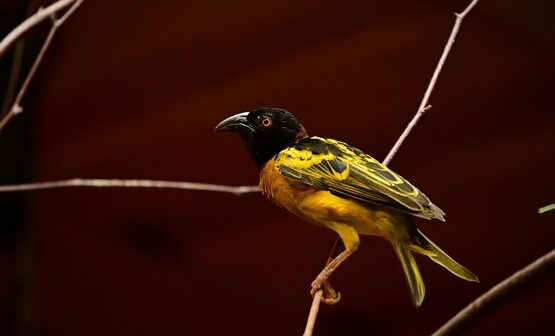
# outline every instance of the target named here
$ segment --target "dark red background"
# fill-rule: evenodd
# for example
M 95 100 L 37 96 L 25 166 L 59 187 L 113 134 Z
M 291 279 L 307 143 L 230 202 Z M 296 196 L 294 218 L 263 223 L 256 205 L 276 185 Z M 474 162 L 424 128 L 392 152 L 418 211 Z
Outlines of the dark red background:
M 257 171 L 237 137 L 211 133 L 215 124 L 229 115 L 261 106 L 280 106 L 294 112 L 312 134 L 337 138 L 358 146 L 379 159 L 384 157 L 416 110 L 453 23 L 453 12 L 463 9 L 467 1 L 129 1 L 87 0 L 58 34 L 24 103 L 26 110 L 1 133 L 2 184 L 70 178 L 146 178 L 241 185 L 257 183 Z M 218 193 L 168 190 L 74 189 L 0 195 L 6 237 L 0 255 L 0 311 L 4 333 L 47 335 L 301 335 L 310 306 L 309 285 L 325 261 L 335 237 L 331 232 L 306 224 L 255 194 L 239 197 Z M 459 280 L 425 258 L 418 258 L 428 291 L 422 308 L 412 309 L 400 266 L 387 242 L 376 238 L 363 238 L 361 249 L 332 279 L 344 298 L 337 306 L 321 308 L 315 335 L 428 335 L 467 303 L 515 271 L 554 247 L 554 214 L 537 215 L 537 208 L 555 201 L 555 82 L 554 6 L 552 1 L 482 1 L 467 18 L 432 97 L 433 109 L 424 117 L 390 166 L 418 186 L 449 215 L 447 223 L 418 221 L 419 227 L 450 254 L 474 271 L 483 282 L 476 284 Z M 470 335 L 553 335 L 554 275 L 549 275 L 472 328 Z M 2 1 L 0 22 L 4 35 L 23 18 L 27 1 Z M 45 30 L 32 31 L 26 55 L 27 65 Z M 11 58 L 9 54 L 0 65 L 3 92 Z

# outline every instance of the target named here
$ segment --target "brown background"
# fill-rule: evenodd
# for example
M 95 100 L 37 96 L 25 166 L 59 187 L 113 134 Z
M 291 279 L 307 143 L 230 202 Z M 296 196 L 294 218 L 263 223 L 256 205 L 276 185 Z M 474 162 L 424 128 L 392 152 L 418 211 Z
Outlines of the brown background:
M 294 112 L 312 134 L 342 139 L 382 159 L 415 112 L 454 21 L 453 12 L 462 9 L 468 1 L 129 1 L 87 0 L 60 31 L 24 103 L 26 110 L 0 134 L 1 180 L 2 184 L 76 177 L 165 179 L 238 185 L 257 183 L 257 171 L 237 137 L 211 133 L 215 124 L 226 116 L 260 106 L 281 106 Z M 309 284 L 322 266 L 335 238 L 332 233 L 304 223 L 255 194 L 239 197 L 217 193 L 162 190 L 103 190 L 79 189 L 0 195 L 2 238 L 0 254 L 0 332 L 43 335 L 301 335 L 309 307 Z M 554 214 L 538 215 L 536 208 L 555 201 L 554 1 L 482 1 L 466 21 L 431 101 L 433 106 L 390 165 L 428 194 L 448 215 L 448 223 L 417 221 L 421 229 L 449 253 L 480 276 L 481 284 L 462 282 L 425 258 L 417 258 L 428 289 L 422 309 L 412 309 L 400 266 L 387 242 L 376 238 L 363 239 L 361 249 L 332 279 L 344 298 L 337 306 L 321 308 L 315 335 L 428 335 L 467 303 L 516 270 L 554 247 Z M 553 335 L 554 274 L 549 275 L 474 327 L 469 335 Z M 4 34 L 24 17 L 27 1 L 2 0 L 0 23 Z M 37 29 L 29 36 L 26 65 L 46 30 Z M 0 64 L 3 93 L 12 56 L 8 55 Z

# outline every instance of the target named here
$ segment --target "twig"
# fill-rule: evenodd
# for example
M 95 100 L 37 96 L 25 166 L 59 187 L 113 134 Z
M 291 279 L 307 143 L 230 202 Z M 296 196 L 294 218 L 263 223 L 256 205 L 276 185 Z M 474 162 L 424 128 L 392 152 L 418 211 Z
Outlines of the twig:
M 76 178 L 65 180 L 0 186 L 0 192 L 14 192 L 74 187 L 89 187 L 100 188 L 104 187 L 135 188 L 159 188 L 189 190 L 197 190 L 230 193 L 237 195 L 259 191 L 258 186 L 235 186 L 219 185 L 189 182 L 147 180 L 95 179 L 85 179 Z M 0 58 L 8 50 L 11 45 L 30 29 L 48 18 L 52 18 L 52 26 L 27 76 L 14 101 L 11 109 L 0 122 L 0 131 L 11 118 L 22 111 L 20 103 L 23 97 L 57 30 L 81 4 L 84 0 L 60 0 L 45 8 L 41 9 L 18 26 L 0 42 Z M 55 18 L 54 14 L 70 5 L 73 5 L 59 18 Z
M 33 27 L 49 18 L 52 20 L 52 26 L 36 58 L 13 103 L 12 107 L 0 121 L 0 130 L 6 125 L 9 120 L 22 111 L 21 101 L 43 58 L 57 30 L 74 12 L 84 0 L 60 0 L 45 8 L 41 9 L 18 26 L 0 42 L 0 58 L 4 55 L 11 45 Z M 76 178 L 65 180 L 0 186 L 0 192 L 13 192 L 59 188 L 78 187 L 89 187 L 100 188 L 104 187 L 137 188 L 159 188 L 189 190 L 197 190 L 230 193 L 237 195 L 259 191 L 258 186 L 233 186 L 186 182 L 171 181 L 116 179 L 85 179 Z M 54 14 L 71 5 L 71 6 L 60 18 L 56 18 Z
M 31 81 L 44 57 L 46 51 L 50 45 L 53 38 L 57 30 L 77 8 L 84 0 L 61 0 L 46 8 L 40 9 L 37 13 L 30 17 L 17 27 L 0 42 L 0 58 L 4 54 L 13 43 L 31 28 L 45 20 L 51 17 L 52 23 L 51 28 L 43 44 L 12 105 L 12 107 L 0 121 L 0 130 L 16 115 L 22 112 L 21 101 L 28 88 Z M 58 19 L 54 18 L 57 12 L 72 4 L 72 5 L 62 17 Z
M 0 111 L 0 116 L 6 114 L 9 110 L 11 108 L 11 104 L 16 93 L 17 85 L 19 81 L 19 77 L 22 69 L 22 63 L 25 46 L 25 40 L 26 39 L 22 38 L 17 41 L 13 55 L 13 57 L 10 74 L 2 108 Z M 30 16 L 37 11 L 38 5 L 39 0 L 31 0 L 29 4 L 25 13 L 25 18 Z
M 456 19 L 450 35 L 427 88 L 425 92 L 424 96 L 416 113 L 387 155 L 383 162 L 384 165 L 388 165 L 395 155 L 400 147 L 404 142 L 418 121 L 431 107 L 428 103 L 430 97 L 446 59 L 453 45 L 463 19 L 477 3 L 480 0 L 473 0 L 465 9 L 462 13 L 455 13 Z M 314 295 L 305 330 L 304 336 L 311 336 L 317 315 L 320 302 L 322 301 L 323 291 L 322 288 Z M 336 248 L 342 244 L 338 244 L 338 237 L 331 254 L 336 254 Z
M 428 102 L 444 64 L 451 50 L 463 19 L 477 3 L 480 0 L 473 0 L 461 14 L 455 13 L 456 19 L 450 35 L 445 47 L 436 67 L 417 112 L 398 139 L 383 162 L 383 164 L 388 165 L 395 155 L 400 147 L 408 136 L 411 131 L 425 111 L 425 107 L 428 106 Z
M 25 93 L 41 62 L 47 49 L 48 49 L 56 30 L 53 26 L 49 32 L 37 56 L 16 97 L 13 103 L 11 108 L 5 116 L 0 121 L 0 130 L 16 115 L 22 112 L 23 109 L 20 103 L 22 98 Z
M 0 43 L 0 56 L 1 58 L 4 54 L 11 46 L 14 43 L 20 38 L 28 31 L 37 25 L 50 18 L 53 14 L 58 12 L 63 9 L 76 2 L 78 0 L 60 0 L 45 8 L 41 9 L 36 13 L 28 18 L 8 34 Z
M 472 323 L 485 314 L 492 311 L 511 295 L 513 295 L 524 288 L 525 285 L 532 280 L 547 274 L 555 268 L 555 248 L 548 253 L 522 269 L 518 271 L 511 276 L 495 286 L 474 301 L 461 311 L 435 332 L 432 336 L 437 336 L 458 335 L 468 328 Z
M 87 179 L 75 178 L 74 179 L 11 185 L 4 185 L 0 186 L 0 193 L 28 191 L 49 189 L 77 187 L 106 188 L 157 188 L 170 189 L 193 190 L 218 192 L 229 193 L 237 195 L 241 195 L 246 193 L 259 192 L 260 190 L 258 186 L 237 186 L 221 185 L 191 182 L 166 181 L 156 180 L 122 179 Z
M 320 303 L 322 301 L 323 297 L 323 292 L 324 291 L 320 290 L 315 293 L 312 303 L 307 322 L 303 336 L 311 336 L 313 332 L 314 327 L 319 309 Z
M 17 86 L 21 70 L 24 50 L 25 44 L 25 40 L 21 39 L 16 45 L 11 66 L 10 76 L 8 82 L 7 88 L 4 97 L 4 101 L 0 110 L 0 116 L 7 114 L 11 108 L 11 104 L 16 93 Z

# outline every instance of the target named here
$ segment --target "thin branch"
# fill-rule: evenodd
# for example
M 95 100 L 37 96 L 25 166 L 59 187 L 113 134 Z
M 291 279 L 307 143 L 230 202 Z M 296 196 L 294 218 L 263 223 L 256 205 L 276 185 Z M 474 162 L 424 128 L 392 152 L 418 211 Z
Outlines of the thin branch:
M 0 43 L 0 56 L 1 58 L 4 54 L 11 46 L 14 43 L 32 28 L 46 20 L 48 20 L 53 14 L 58 12 L 63 9 L 76 2 L 78 0 L 60 0 L 45 8 L 41 9 L 36 13 L 28 18 L 8 34 Z
M 425 107 L 428 106 L 428 102 L 444 64 L 451 50 L 463 20 L 473 7 L 477 4 L 479 0 L 473 0 L 461 14 L 455 13 L 456 19 L 450 35 L 430 81 L 417 112 L 411 121 L 396 142 L 383 162 L 386 166 L 391 161 L 396 154 L 398 150 L 410 133 L 412 129 L 416 124 L 425 111 Z
M 13 55 L 12 65 L 5 96 L 4 97 L 4 101 L 2 105 L 2 109 L 0 111 L 0 116 L 6 114 L 9 110 L 11 108 L 11 104 L 16 93 L 17 85 L 19 81 L 19 77 L 22 69 L 22 63 L 25 46 L 25 40 L 26 39 L 22 38 L 17 41 Z M 38 2 L 41 0 L 31 0 L 29 4 L 25 13 L 26 18 L 34 14 L 38 7 Z
M 0 122 L 0 130 L 16 115 L 22 112 L 21 101 L 43 58 L 57 30 L 74 12 L 80 6 L 84 0 L 60 0 L 49 6 L 41 9 L 18 26 L 0 42 L 0 57 L 2 57 L 9 48 L 15 42 L 33 27 L 49 18 L 52 20 L 52 26 L 41 48 L 10 109 Z M 230 193 L 237 195 L 259 191 L 258 186 L 232 186 L 189 182 L 145 180 L 97 179 L 85 179 L 75 178 L 66 180 L 0 186 L 0 192 L 14 192 L 74 187 L 89 187 L 100 188 L 104 187 L 135 188 L 157 188 L 206 191 Z M 60 18 L 56 18 L 54 14 L 71 5 L 71 6 Z
M 23 57 L 23 53 L 25 48 L 25 40 L 21 39 L 16 45 L 12 62 L 10 75 L 3 103 L 0 112 L 0 116 L 7 114 L 11 108 L 11 104 L 15 95 L 19 80 L 22 64 Z
M 37 24 L 49 18 L 52 20 L 52 26 L 43 44 L 12 105 L 12 107 L 0 121 L 0 130 L 16 115 L 22 112 L 21 101 L 28 88 L 30 83 L 43 59 L 47 49 L 48 49 L 57 30 L 80 5 L 84 0 L 61 0 L 44 9 L 40 9 L 37 13 L 30 17 L 17 27 L 0 42 L 0 58 L 11 45 L 14 42 L 26 32 Z M 61 18 L 55 19 L 55 13 L 71 4 L 73 4 Z
M 383 162 L 384 165 L 388 165 L 395 155 L 421 117 L 432 107 L 428 103 L 432 92 L 436 84 L 437 80 L 449 53 L 453 45 L 463 19 L 477 3 L 480 0 L 473 0 L 465 9 L 462 13 L 455 13 L 456 19 L 450 35 L 427 88 L 425 92 L 424 96 L 416 113 L 387 155 Z M 323 294 L 323 290 L 321 289 L 314 295 L 305 330 L 304 336 L 311 336 L 315 323 L 320 303 L 322 300 Z M 338 246 L 342 245 L 338 243 L 339 237 L 336 241 L 332 250 L 332 255 L 337 253 Z
M 259 192 L 260 190 L 258 186 L 237 186 L 221 185 L 191 182 L 166 181 L 156 180 L 124 179 L 87 179 L 75 178 L 73 179 L 12 185 L 4 185 L 0 186 L 0 193 L 28 191 L 51 189 L 79 187 L 102 188 L 154 188 L 169 189 L 192 190 L 231 193 L 231 194 L 240 195 L 248 193 Z
M 475 300 L 451 319 L 434 333 L 432 336 L 437 336 L 458 335 L 468 328 L 475 321 L 482 316 L 494 310 L 505 300 L 524 288 L 527 283 L 542 276 L 546 275 L 555 268 L 555 248 L 551 251 L 517 272 L 492 288 L 487 292 Z
M 37 56 L 16 97 L 13 103 L 11 108 L 5 116 L 0 121 L 0 130 L 16 115 L 22 112 L 23 109 L 20 103 L 24 95 L 42 60 L 46 51 L 48 48 L 51 42 L 56 30 L 53 26 L 49 32 Z
M 309 315 L 303 336 L 312 336 L 314 327 L 319 309 L 320 303 L 323 299 L 323 292 L 324 291 L 320 290 L 315 293 L 311 306 L 311 308 L 309 314 Z

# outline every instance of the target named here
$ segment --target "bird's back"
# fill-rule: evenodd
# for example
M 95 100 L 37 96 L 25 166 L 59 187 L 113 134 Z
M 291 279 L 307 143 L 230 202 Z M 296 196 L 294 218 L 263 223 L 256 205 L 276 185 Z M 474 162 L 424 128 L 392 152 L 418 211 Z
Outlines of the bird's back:
M 311 137 L 299 141 L 278 153 L 272 161 L 279 173 L 287 178 L 319 190 L 327 190 L 338 196 L 353 199 L 363 203 L 379 205 L 420 217 L 430 219 L 434 218 L 444 220 L 444 212 L 436 206 L 420 191 L 405 179 L 357 148 L 336 140 L 317 137 Z

